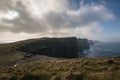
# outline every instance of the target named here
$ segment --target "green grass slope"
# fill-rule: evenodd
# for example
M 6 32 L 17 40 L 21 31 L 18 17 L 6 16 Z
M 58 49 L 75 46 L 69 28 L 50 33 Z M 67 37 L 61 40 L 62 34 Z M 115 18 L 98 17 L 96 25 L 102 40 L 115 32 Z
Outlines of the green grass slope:
M 12 46 L 4 45 L 0 45 L 0 62 L 13 61 L 19 60 L 24 58 L 25 54 L 25 53 L 15 50 L 13 50 Z
M 0 67 L 0 80 L 119 80 L 120 78 L 120 57 L 114 57 L 112 58 L 94 59 L 78 59 L 80 58 L 74 59 L 55 59 L 42 61 L 32 62 L 15 66 L 7 67 Z
M 46 40 L 48 38 L 41 38 L 39 39 L 31 39 L 17 42 L 4 44 L 0 44 L 0 62 L 16 61 L 19 60 L 26 58 L 26 55 L 29 55 L 25 52 L 19 51 L 17 49 L 21 47 L 22 46 L 26 46 L 26 45 L 31 43 L 34 42 Z

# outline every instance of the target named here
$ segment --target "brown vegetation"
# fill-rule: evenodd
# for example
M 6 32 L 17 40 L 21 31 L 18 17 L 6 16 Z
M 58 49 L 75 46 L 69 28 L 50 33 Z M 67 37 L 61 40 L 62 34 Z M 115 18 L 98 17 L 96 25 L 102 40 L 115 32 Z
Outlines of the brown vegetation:
M 120 62 L 120 57 L 113 57 L 115 58 L 111 58 L 95 59 L 78 59 L 80 58 L 74 59 L 55 59 L 40 61 L 32 62 L 24 64 L 20 64 L 16 66 L 6 67 L 0 67 L 0 80 L 119 80 L 120 78 Z

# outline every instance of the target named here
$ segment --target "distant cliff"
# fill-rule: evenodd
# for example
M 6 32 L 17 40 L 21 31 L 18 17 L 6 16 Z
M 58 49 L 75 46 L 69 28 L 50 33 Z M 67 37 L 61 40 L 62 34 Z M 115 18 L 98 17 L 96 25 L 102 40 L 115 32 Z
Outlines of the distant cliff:
M 90 46 L 94 45 L 94 41 L 92 40 L 88 40 Z
M 22 45 L 20 44 L 17 45 L 20 46 L 16 48 L 17 50 L 22 52 L 29 53 L 33 55 L 39 55 L 37 54 L 42 55 L 44 55 L 52 57 L 68 58 L 76 58 L 78 57 L 77 53 L 78 45 L 76 37 L 69 37 L 65 38 L 43 38 L 34 40 L 28 41 Z
M 84 53 L 83 52 L 84 50 L 89 49 L 90 45 L 88 41 L 88 39 L 83 39 L 79 38 L 77 39 L 78 47 L 78 52 Z

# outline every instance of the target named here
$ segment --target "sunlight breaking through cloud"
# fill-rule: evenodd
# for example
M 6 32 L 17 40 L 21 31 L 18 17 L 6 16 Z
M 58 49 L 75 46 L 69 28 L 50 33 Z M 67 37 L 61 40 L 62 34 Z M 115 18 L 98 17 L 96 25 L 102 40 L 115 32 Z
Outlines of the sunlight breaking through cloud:
M 39 36 L 37 37 L 48 36 L 54 37 L 67 36 L 75 36 L 79 37 L 88 38 L 92 39 L 92 38 L 96 37 L 96 35 L 100 34 L 102 30 L 102 26 L 99 24 L 102 22 L 111 20 L 115 18 L 114 14 L 106 7 L 105 6 L 101 4 L 97 5 L 95 3 L 93 4 L 85 4 L 84 5 L 83 0 L 79 3 L 80 7 L 79 7 L 76 6 L 78 8 L 75 10 L 71 7 L 75 7 L 75 6 L 71 6 L 72 3 L 69 2 L 69 0 L 28 0 L 11 0 L 8 4 L 8 1 L 7 0 L 4 0 L 0 1 L 0 33 L 4 33 L 9 31 L 12 35 L 16 34 L 25 33 L 28 35 L 30 35 L 34 38 L 35 37 L 31 34 L 36 34 Z M 28 36 L 26 36 L 29 38 L 32 38 Z M 22 35 L 21 38 L 24 38 Z M 73 3 L 76 4 L 77 6 L 77 3 Z M 7 34 L 2 34 L 5 35 Z M 1 38 L 1 34 L 0 36 Z M 44 35 L 41 35 L 42 34 Z M 15 39 L 15 36 L 14 37 Z

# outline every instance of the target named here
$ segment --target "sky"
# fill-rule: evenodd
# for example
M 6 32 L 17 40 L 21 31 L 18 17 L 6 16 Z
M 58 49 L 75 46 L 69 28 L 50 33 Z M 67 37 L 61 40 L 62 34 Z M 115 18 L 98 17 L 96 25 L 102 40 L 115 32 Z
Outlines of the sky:
M 0 0 L 0 43 L 12 42 L 22 40 L 34 38 L 47 37 L 68 37 L 75 36 L 78 38 L 85 38 L 93 40 L 108 41 L 120 41 L 120 9 L 120 0 Z

